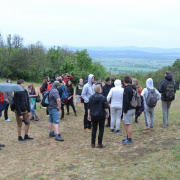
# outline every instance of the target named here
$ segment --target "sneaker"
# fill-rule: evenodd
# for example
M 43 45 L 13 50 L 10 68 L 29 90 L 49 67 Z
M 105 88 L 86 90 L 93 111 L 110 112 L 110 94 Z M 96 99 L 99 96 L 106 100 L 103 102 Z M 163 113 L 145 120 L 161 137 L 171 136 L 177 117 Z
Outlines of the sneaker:
M 5 120 L 5 122 L 9 122 L 13 121 L 9 118 Z
M 76 118 L 77 117 L 77 113 L 75 113 Z
M 124 132 L 121 130 L 116 130 L 116 134 L 120 134 Z
M 69 112 L 65 115 L 69 115 L 70 113 Z
M 40 118 L 36 117 L 35 121 L 39 121 L 39 119 Z
M 0 144 L 0 147 L 5 147 L 5 145 L 4 144 Z
M 142 132 L 145 133 L 150 133 L 150 129 L 146 129 Z
M 19 135 L 18 140 L 20 142 L 25 142 L 25 138 L 24 140 L 21 135 L 20 137 Z
M 65 118 L 63 117 L 65 116 L 61 116 L 61 119 Z
M 85 112 L 84 108 L 83 110 L 82 108 L 82 112 Z
M 124 141 L 122 141 L 122 144 L 132 144 L 132 141 L 128 141 L 128 139 Z
M 55 137 L 57 135 L 53 132 L 55 131 L 51 131 L 50 133 L 49 131 L 49 137 Z
M 138 120 L 135 120 L 135 123 L 138 123 Z
M 95 148 L 95 144 L 91 144 L 91 147 L 94 148 Z
M 114 129 L 111 129 L 110 132 L 113 133 L 114 131 Z
M 123 140 L 122 138 L 122 142 L 128 140 L 128 138 L 124 138 Z
M 59 134 L 55 135 L 55 140 L 60 141 L 64 141 L 64 139 L 60 136 L 62 135 Z
M 91 133 L 91 130 L 87 128 L 83 130 L 87 131 L 85 132 Z
M 100 148 L 101 149 L 106 147 L 106 145 L 100 144 L 96 146 L 98 147 L 96 148 Z
M 30 119 L 30 120 L 34 120 L 34 116 L 33 115 Z
M 27 135 L 25 135 L 24 138 L 24 140 L 34 140 L 34 138 L 32 138 Z

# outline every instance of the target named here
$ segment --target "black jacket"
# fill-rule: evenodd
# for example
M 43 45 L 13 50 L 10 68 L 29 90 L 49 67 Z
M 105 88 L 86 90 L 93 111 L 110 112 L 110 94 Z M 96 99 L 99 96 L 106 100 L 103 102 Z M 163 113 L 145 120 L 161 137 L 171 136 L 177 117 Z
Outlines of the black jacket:
M 21 116 L 22 115 L 21 112 L 25 112 L 26 111 L 30 112 L 30 106 L 29 97 L 27 91 L 28 90 L 23 90 L 25 91 L 17 92 L 14 94 L 14 99 L 15 109 L 17 112 L 18 116 Z
M 92 117 L 101 118 L 105 118 L 105 109 L 109 108 L 108 107 L 107 101 L 106 96 L 105 98 L 102 94 L 98 93 L 93 94 L 89 99 L 88 108 L 89 110 L 90 108 L 90 114 Z
M 165 101 L 164 93 L 166 93 L 166 88 L 167 84 L 173 84 L 174 86 L 174 93 L 176 93 L 176 84 L 173 79 L 172 75 L 166 75 L 164 80 L 160 83 L 159 90 L 159 91 L 161 94 L 161 100 L 164 101 Z
M 136 86 L 134 85 L 128 84 L 130 85 L 128 85 L 124 87 L 123 102 L 123 112 L 126 113 L 128 112 L 126 111 L 133 109 L 137 109 L 133 107 L 132 107 L 130 103 L 132 99 L 133 95 L 133 89 L 136 90 Z
M 109 85 L 107 84 L 103 87 L 102 91 L 102 95 L 106 97 L 107 97 L 110 90 L 110 89 L 114 87 L 114 85 L 113 84 Z
M 69 98 L 71 96 L 73 96 L 74 92 L 74 88 L 72 86 L 72 88 L 69 86 L 67 86 L 67 90 Z

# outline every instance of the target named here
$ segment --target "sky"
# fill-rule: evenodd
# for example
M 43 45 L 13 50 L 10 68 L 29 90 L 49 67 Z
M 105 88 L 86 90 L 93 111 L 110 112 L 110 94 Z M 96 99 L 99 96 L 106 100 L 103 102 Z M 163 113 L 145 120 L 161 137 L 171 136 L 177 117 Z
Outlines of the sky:
M 0 0 L 0 32 L 5 39 L 8 34 L 17 34 L 24 38 L 24 44 L 36 43 L 37 41 L 41 41 L 43 45 L 50 46 L 74 46 L 78 47 L 89 46 L 102 46 L 121 47 L 126 46 L 149 47 L 172 48 L 180 48 L 180 0 Z

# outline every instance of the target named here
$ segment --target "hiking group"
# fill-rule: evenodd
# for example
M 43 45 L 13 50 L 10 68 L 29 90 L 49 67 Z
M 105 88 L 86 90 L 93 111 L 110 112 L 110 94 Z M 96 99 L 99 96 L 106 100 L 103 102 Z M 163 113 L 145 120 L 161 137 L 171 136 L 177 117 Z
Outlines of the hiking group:
M 102 144 L 104 131 L 104 127 L 110 127 L 110 133 L 122 134 L 120 133 L 124 132 L 120 129 L 121 121 L 126 132 L 126 137 L 122 140 L 122 144 L 132 144 L 132 124 L 134 114 L 135 116 L 135 123 L 138 123 L 138 119 L 144 110 L 145 124 L 145 128 L 144 133 L 149 133 L 153 131 L 155 119 L 154 118 L 154 109 L 159 99 L 162 101 L 163 123 L 164 128 L 167 128 L 169 124 L 169 110 L 172 102 L 175 98 L 176 86 L 170 71 L 165 71 L 165 77 L 159 86 L 158 90 L 154 88 L 153 81 L 150 77 L 146 81 L 146 88 L 142 89 L 138 82 L 138 80 L 133 77 L 125 76 L 123 80 L 106 78 L 105 82 L 101 82 L 101 78 L 97 78 L 97 82 L 93 74 L 89 74 L 84 81 L 80 78 L 75 91 L 75 106 L 74 103 L 74 90 L 72 82 L 73 76 L 66 73 L 60 76 L 56 73 L 55 78 L 50 80 L 48 76 L 44 78 L 43 84 L 40 88 L 40 93 L 42 93 L 41 105 L 46 109 L 46 114 L 49 119 L 49 137 L 53 137 L 58 141 L 64 141 L 59 131 L 59 127 L 60 119 L 64 118 L 65 104 L 67 111 L 67 116 L 70 116 L 69 106 L 72 107 L 75 117 L 77 117 L 77 108 L 79 103 L 81 104 L 81 108 L 84 113 L 84 128 L 85 132 L 91 133 L 91 146 L 92 148 L 96 147 L 96 136 L 98 125 L 99 127 L 98 143 L 97 148 L 102 148 L 107 147 Z M 7 92 L 0 92 L 0 117 L 2 116 L 2 112 L 4 109 L 4 117 L 6 122 L 10 122 L 12 120 L 8 116 L 8 107 L 10 106 L 15 115 L 17 123 L 18 141 L 22 142 L 28 140 L 33 140 L 33 138 L 28 135 L 31 120 L 39 121 L 36 111 L 36 103 L 41 101 L 38 91 L 33 84 L 28 84 L 27 91 L 25 88 L 25 81 L 21 79 L 16 82 L 25 90 L 20 92 L 11 93 Z M 25 128 L 24 139 L 21 134 L 21 128 L 24 121 Z M 4 144 L 0 144 L 0 148 L 5 146 Z M 6 82 L 12 83 L 9 78 Z M 104 123 L 107 118 L 107 124 Z

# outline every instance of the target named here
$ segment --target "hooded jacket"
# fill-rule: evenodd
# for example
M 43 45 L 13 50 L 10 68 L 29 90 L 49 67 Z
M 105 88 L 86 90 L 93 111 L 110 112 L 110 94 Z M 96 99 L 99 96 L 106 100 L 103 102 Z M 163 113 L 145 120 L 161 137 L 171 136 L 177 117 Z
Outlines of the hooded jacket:
M 131 106 L 130 102 L 132 101 L 133 93 L 133 89 L 136 90 L 136 86 L 131 84 L 128 85 L 124 87 L 123 102 L 123 112 L 126 113 L 127 113 L 127 111 L 132 109 L 136 109 L 136 108 Z
M 123 96 L 124 90 L 121 86 L 121 81 L 119 80 L 115 80 L 114 85 L 115 83 L 115 87 L 111 88 L 111 89 L 107 97 L 107 101 L 111 101 L 111 107 L 118 107 L 122 109 L 123 100 Z
M 153 80 L 150 78 L 149 77 L 146 81 L 146 88 L 144 88 L 141 94 L 142 97 L 143 95 L 144 99 L 144 105 L 147 106 L 146 101 L 146 100 L 148 96 L 148 89 L 147 88 L 151 89 L 155 89 L 155 93 L 156 93 L 158 97 L 157 96 L 158 101 L 161 97 L 161 94 L 154 88 L 153 84 Z
M 99 118 L 104 118 L 105 120 L 105 109 L 109 108 L 108 107 L 107 101 L 106 96 L 105 98 L 102 94 L 98 93 L 93 94 L 89 99 L 88 108 L 89 110 L 90 108 L 90 114 L 92 117 Z
M 167 75 L 166 75 L 164 80 L 160 83 L 159 90 L 159 91 L 161 94 L 161 100 L 164 101 L 165 101 L 164 93 L 166 93 L 166 88 L 167 84 L 173 84 L 174 86 L 174 93 L 176 93 L 176 83 L 175 83 L 171 74 Z
M 114 84 L 112 82 L 110 85 L 106 84 L 105 85 L 102 90 L 102 95 L 106 97 L 107 97 L 109 92 L 110 92 L 111 88 L 115 87 L 114 86 Z
M 89 101 L 90 96 L 94 94 L 95 93 L 94 90 L 94 84 L 91 83 L 92 76 L 93 77 L 95 76 L 92 74 L 91 73 L 88 77 L 88 83 L 85 84 L 83 88 L 82 93 L 81 95 L 84 100 L 85 103 L 88 103 Z

